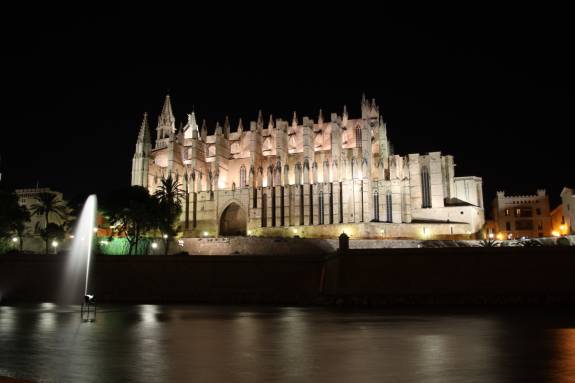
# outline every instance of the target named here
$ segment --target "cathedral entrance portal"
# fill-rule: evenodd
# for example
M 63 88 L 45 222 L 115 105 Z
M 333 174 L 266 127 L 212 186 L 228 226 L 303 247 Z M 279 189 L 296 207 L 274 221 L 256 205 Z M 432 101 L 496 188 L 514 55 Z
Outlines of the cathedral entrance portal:
M 246 234 L 247 222 L 246 215 L 243 209 L 236 203 L 232 203 L 226 207 L 222 214 L 220 218 L 219 233 L 220 236 L 245 236 Z

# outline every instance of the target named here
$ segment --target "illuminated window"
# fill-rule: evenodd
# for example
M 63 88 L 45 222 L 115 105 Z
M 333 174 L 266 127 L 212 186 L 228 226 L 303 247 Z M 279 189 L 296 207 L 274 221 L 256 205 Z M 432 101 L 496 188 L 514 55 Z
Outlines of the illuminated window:
M 356 146 L 357 148 L 361 148 L 362 146 L 362 137 L 361 128 L 358 126 L 357 126 L 355 131 L 356 131 L 355 137 L 356 139 Z
M 387 222 L 392 222 L 392 195 L 391 191 L 388 191 L 386 195 L 386 210 Z
M 375 221 L 379 221 L 379 199 L 378 190 L 374 190 L 373 195 L 373 207 L 374 219 Z
M 246 186 L 246 169 L 244 165 L 241 165 L 240 170 L 240 188 L 242 188 Z
M 509 209 L 505 209 L 505 216 L 509 216 L 510 214 L 510 210 Z
M 421 169 L 422 194 L 422 208 L 431 208 L 431 200 L 430 185 L 430 181 L 429 170 L 427 166 L 423 166 Z

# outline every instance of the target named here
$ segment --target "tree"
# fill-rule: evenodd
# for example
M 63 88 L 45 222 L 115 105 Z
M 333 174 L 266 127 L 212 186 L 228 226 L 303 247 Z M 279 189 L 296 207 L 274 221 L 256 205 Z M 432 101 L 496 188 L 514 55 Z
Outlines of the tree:
M 55 241 L 62 241 L 65 236 L 65 232 L 62 226 L 58 225 L 54 223 L 49 223 L 46 228 L 40 231 L 40 235 L 45 242 L 45 253 L 49 255 L 49 246 L 50 242 Z
M 30 215 L 25 206 L 19 206 L 18 197 L 15 193 L 6 191 L 0 191 L 0 206 L 2 207 L 0 210 L 0 240 L 6 240 L 16 235 L 20 241 L 20 251 L 22 248 L 22 242 L 25 229 L 25 223 L 30 220 Z
M 115 190 L 103 196 L 101 203 L 102 209 L 108 221 L 116 234 L 121 236 L 125 236 L 129 245 L 128 254 L 131 255 L 133 251 L 137 252 L 141 237 L 151 230 L 157 228 L 158 205 L 156 199 L 151 196 L 146 189 L 140 186 L 131 186 L 131 187 Z
M 184 192 L 180 189 L 180 185 L 170 174 L 167 178 L 163 178 L 160 186 L 154 195 L 158 202 L 159 213 L 158 220 L 158 226 L 162 234 L 165 243 L 164 245 L 165 255 L 167 255 L 169 250 L 169 244 L 172 239 L 177 233 L 179 229 L 179 218 L 182 212 L 182 205 L 181 200 L 184 196 Z
M 45 228 L 47 228 L 49 223 L 49 218 L 50 214 L 53 214 L 65 221 L 68 215 L 68 209 L 64 201 L 60 200 L 57 194 L 49 192 L 39 193 L 36 197 L 37 202 L 31 206 L 31 214 L 36 215 L 45 216 Z

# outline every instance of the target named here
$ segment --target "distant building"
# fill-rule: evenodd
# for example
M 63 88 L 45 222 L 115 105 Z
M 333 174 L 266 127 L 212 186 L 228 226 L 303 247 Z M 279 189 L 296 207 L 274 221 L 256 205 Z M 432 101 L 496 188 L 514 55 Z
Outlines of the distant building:
M 506 196 L 504 191 L 498 191 L 492 205 L 497 234 L 498 239 L 510 239 L 524 237 L 544 237 L 551 236 L 551 221 L 549 204 L 549 200 L 544 189 L 539 189 L 535 195 L 528 195 Z
M 551 222 L 552 230 L 551 234 L 554 236 L 558 236 L 565 235 L 569 233 L 569 227 L 566 223 L 565 215 L 563 209 L 563 205 L 561 204 L 552 210 L 550 214 L 551 218 Z
M 575 234 L 575 199 L 574 190 L 571 188 L 564 187 L 560 195 L 562 199 L 562 205 L 564 220 L 565 218 L 566 232 L 569 234 Z
M 64 201 L 62 192 L 53 191 L 49 188 L 29 188 L 25 189 L 16 189 L 15 192 L 19 199 L 19 204 L 26 207 L 32 215 L 32 207 L 38 203 L 37 196 L 42 193 L 51 193 L 56 195 L 58 199 Z M 45 216 L 31 215 L 31 220 L 27 224 L 26 235 L 39 235 L 41 229 L 45 228 Z M 49 215 L 50 222 L 61 225 L 65 222 L 60 217 L 54 214 Z
M 424 154 L 395 155 L 387 135 L 387 126 L 375 100 L 361 99 L 361 116 L 352 119 L 344 106 L 342 114 L 332 113 L 324 117 L 321 109 L 316 120 L 307 117 L 297 118 L 295 111 L 291 121 L 270 117 L 266 123 L 260 110 L 257 120 L 243 126 L 241 119 L 234 131 L 227 117 L 223 125 L 216 124 L 213 135 L 209 135 L 206 123 L 197 126 L 195 112 L 188 114 L 187 124 L 178 130 L 168 95 L 158 120 L 154 141 L 145 115 L 140 129 L 132 164 L 132 185 L 145 186 L 152 194 L 161 184 L 162 179 L 170 175 L 178 181 L 186 193 L 181 221 L 186 237 L 230 235 L 336 237 L 345 231 L 354 238 L 410 237 L 437 238 L 442 236 L 467 235 L 479 232 L 484 223 L 482 179 L 478 177 L 456 177 L 454 157 L 437 151 Z

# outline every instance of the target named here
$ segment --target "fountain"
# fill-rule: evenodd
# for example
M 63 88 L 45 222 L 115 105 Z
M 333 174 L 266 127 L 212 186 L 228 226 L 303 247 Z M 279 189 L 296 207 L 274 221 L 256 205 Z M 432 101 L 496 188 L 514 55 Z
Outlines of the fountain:
M 82 304 L 82 317 L 86 312 L 89 318 L 91 312 L 90 308 L 92 307 L 95 316 L 95 304 L 94 295 L 89 293 L 90 271 L 91 260 L 97 204 L 97 200 L 95 195 L 91 195 L 87 198 L 75 228 L 73 241 L 67 256 L 66 265 L 62 281 L 60 297 L 59 302 L 69 304 Z

